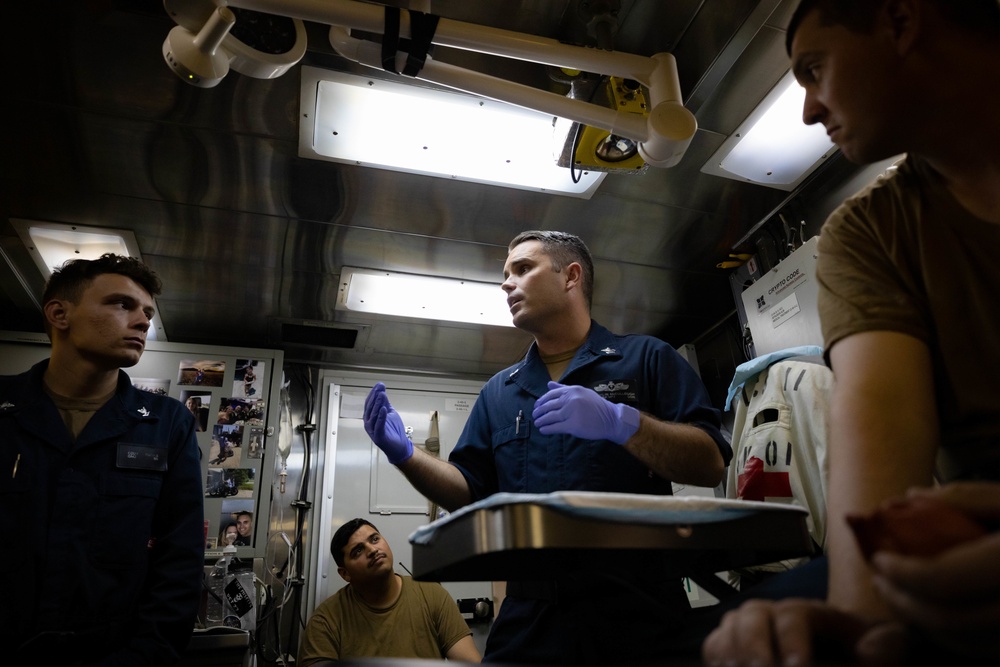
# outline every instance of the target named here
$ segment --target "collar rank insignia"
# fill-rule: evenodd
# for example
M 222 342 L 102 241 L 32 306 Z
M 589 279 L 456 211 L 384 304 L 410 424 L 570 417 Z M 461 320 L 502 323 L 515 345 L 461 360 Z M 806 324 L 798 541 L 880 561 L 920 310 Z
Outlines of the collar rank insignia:
M 15 404 L 9 402 L 5 402 L 1 404 L 0 405 L 0 411 L 3 411 L 11 409 L 15 407 Z
M 151 414 L 150 413 L 145 407 L 142 407 L 136 410 L 142 417 L 147 417 Z
M 606 355 L 610 355 L 619 353 L 618 352 L 618 350 L 613 348 L 607 347 L 606 347 L 601 350 L 600 351 Z

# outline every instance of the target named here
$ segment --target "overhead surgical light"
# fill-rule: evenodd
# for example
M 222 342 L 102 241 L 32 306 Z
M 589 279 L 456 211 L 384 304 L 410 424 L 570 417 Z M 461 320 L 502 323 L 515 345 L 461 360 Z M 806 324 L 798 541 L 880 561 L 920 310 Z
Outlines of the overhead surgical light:
M 164 0 L 164 6 L 178 25 L 170 31 L 162 46 L 163 56 L 169 67 L 184 81 L 198 87 L 209 88 L 218 85 L 231 69 L 248 76 L 264 79 L 274 78 L 283 74 L 303 57 L 306 49 L 305 29 L 301 20 L 261 13 L 232 6 L 216 6 L 213 2 L 202 0 Z
M 67 261 L 79 259 L 94 260 L 107 253 L 131 257 L 142 260 L 134 234 L 128 230 L 73 225 L 11 218 L 11 222 L 41 273 L 46 282 L 55 269 L 60 267 Z M 166 335 L 157 309 L 147 335 L 147 340 L 166 340 Z
M 805 125 L 802 119 L 805 92 L 789 71 L 702 168 L 702 172 L 733 179 L 743 180 L 784 190 L 792 190 L 837 150 L 826 134 L 822 125 Z
M 612 134 L 607 134 L 598 144 L 594 151 L 595 155 L 604 161 L 610 163 L 619 163 L 632 158 L 637 155 L 638 151 L 637 144 L 632 140 Z
M 512 317 L 506 302 L 506 296 L 499 284 L 450 278 L 418 275 L 358 268 L 343 267 L 336 309 L 367 314 L 380 314 L 401 317 L 512 327 Z
M 637 174 L 646 171 L 647 165 L 639 151 L 639 142 L 599 127 L 558 119 L 557 126 L 565 138 L 558 160 L 560 166 L 583 170 L 588 169 L 593 171 Z M 643 88 L 637 81 L 618 77 L 605 77 L 596 90 L 591 90 L 588 94 L 593 100 L 600 100 L 607 107 L 645 119 L 650 112 Z
M 656 167 L 672 167 L 681 160 L 698 127 L 693 114 L 683 106 L 675 59 L 665 52 L 649 57 L 568 45 L 549 39 L 353 0 L 232 0 L 226 4 L 237 14 L 236 34 L 241 19 L 236 9 L 244 7 L 255 12 L 330 25 L 330 42 L 337 54 L 362 65 L 422 80 L 603 130 L 600 139 L 613 134 L 612 145 L 620 147 L 632 142 L 643 162 Z M 433 44 L 614 77 L 643 86 L 649 93 L 644 114 L 610 108 L 435 61 L 426 51 Z M 199 33 L 214 12 L 213 0 L 163 0 L 171 17 L 190 31 Z M 356 38 L 351 31 L 382 35 L 383 44 Z M 408 40 L 410 53 L 399 50 L 400 40 Z M 230 36 L 223 39 L 221 49 L 227 49 Z
M 226 7 L 218 7 L 213 11 L 205 25 L 195 34 L 181 26 L 174 27 L 168 35 L 162 47 L 164 58 L 173 71 L 184 80 L 198 87 L 209 88 L 218 84 L 229 71 L 229 57 L 220 47 L 236 20 L 234 14 Z

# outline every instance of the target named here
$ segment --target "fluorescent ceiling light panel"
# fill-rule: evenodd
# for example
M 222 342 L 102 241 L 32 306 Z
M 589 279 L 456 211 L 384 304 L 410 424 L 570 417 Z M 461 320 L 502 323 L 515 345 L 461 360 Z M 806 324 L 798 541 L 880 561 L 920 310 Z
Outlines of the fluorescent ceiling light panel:
M 53 269 L 59 267 L 67 261 L 75 259 L 95 259 L 106 253 L 112 253 L 120 255 L 130 255 L 123 237 L 114 233 L 96 232 L 76 230 L 72 231 L 33 226 L 27 228 L 34 249 L 41 257 L 49 276 Z
M 505 294 L 499 284 L 347 267 L 341 271 L 341 281 L 336 308 L 357 313 L 378 314 L 415 318 L 509 327 L 513 325 Z
M 304 113 L 300 125 L 299 156 L 313 158 L 585 198 L 589 198 L 607 174 L 589 171 L 578 172 L 579 180 L 574 184 L 570 169 L 558 167 L 556 163 L 564 142 L 555 133 L 553 116 L 480 97 L 308 67 L 302 67 L 302 109 L 313 111 Z
M 142 260 L 134 234 L 128 230 L 123 230 L 16 219 L 10 219 L 46 281 L 53 274 L 53 269 L 61 267 L 66 261 L 78 259 L 94 260 L 106 253 L 128 256 Z M 157 312 L 152 321 L 146 340 L 167 340 L 164 328 Z
M 789 71 L 728 140 L 727 139 L 701 170 L 714 175 L 748 181 L 784 190 L 793 190 L 821 163 L 835 153 L 836 147 L 828 138 L 821 124 L 805 125 L 802 119 L 805 92 Z

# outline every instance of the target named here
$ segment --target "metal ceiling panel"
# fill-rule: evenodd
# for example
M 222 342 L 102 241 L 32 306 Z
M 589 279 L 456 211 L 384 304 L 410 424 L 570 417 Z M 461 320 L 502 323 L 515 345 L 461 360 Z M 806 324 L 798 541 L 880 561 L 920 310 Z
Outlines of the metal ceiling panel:
M 289 361 L 486 376 L 520 357 L 529 339 L 514 329 L 352 316 L 333 309 L 343 265 L 500 282 L 508 240 L 528 228 L 560 229 L 581 235 L 596 257 L 594 317 L 614 330 L 658 335 L 676 346 L 693 340 L 731 313 L 734 306 L 726 274 L 715 267 L 739 240 L 784 202 L 788 193 L 702 174 L 700 168 L 785 69 L 784 30 L 794 0 L 625 0 L 608 3 L 615 11 L 614 48 L 644 55 L 671 50 L 677 57 L 682 87 L 697 108 L 700 129 L 680 166 L 632 176 L 611 173 L 590 201 L 298 158 L 299 67 L 274 80 L 258 80 L 232 73 L 214 89 L 196 89 L 181 82 L 162 61 L 161 44 L 173 25 L 160 0 L 100 0 L 84 4 L 41 0 L 2 8 L 8 26 L 45 25 L 48 47 L 30 49 L 8 76 L 4 90 L 2 150 L 15 166 L 0 173 L 1 329 L 41 330 L 35 303 L 43 282 L 8 220 L 12 217 L 132 229 L 146 261 L 160 273 L 166 287 L 158 302 L 170 341 L 284 348 Z M 593 46 L 596 36 L 587 0 L 436 0 L 431 8 L 446 17 Z M 566 80 L 545 66 L 441 48 L 434 57 L 547 90 L 567 92 Z M 281 323 L 352 328 L 358 335 L 352 348 L 281 341 Z M 303 64 L 354 71 L 361 69 L 331 52 L 324 25 L 307 24 L 309 47 Z

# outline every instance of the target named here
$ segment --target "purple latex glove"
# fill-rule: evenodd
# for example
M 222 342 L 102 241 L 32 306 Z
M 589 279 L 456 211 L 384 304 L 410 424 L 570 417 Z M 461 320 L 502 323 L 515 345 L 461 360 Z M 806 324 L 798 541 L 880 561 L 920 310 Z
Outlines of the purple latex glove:
M 640 411 L 627 405 L 609 402 L 594 391 L 583 386 L 565 385 L 551 381 L 547 384 L 550 390 L 537 400 L 532 415 L 535 425 L 543 435 L 563 433 L 590 440 L 608 440 L 622 445 L 639 429 Z
M 386 455 L 389 462 L 394 465 L 398 465 L 409 459 L 413 454 L 413 446 L 411 441 L 406 435 L 405 427 L 400 416 L 392 407 L 387 397 L 384 383 L 378 381 L 369 393 L 365 401 L 363 419 L 366 431 L 373 441 Z

